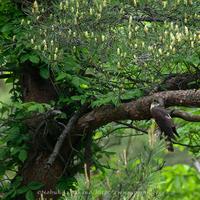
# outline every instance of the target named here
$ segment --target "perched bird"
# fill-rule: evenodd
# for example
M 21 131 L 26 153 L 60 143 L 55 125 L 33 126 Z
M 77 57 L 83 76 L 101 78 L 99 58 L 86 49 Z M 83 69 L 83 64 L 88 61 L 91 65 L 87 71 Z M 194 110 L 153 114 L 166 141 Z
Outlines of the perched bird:
M 178 136 L 179 136 L 176 130 L 176 128 L 173 122 L 171 117 L 168 112 L 164 107 L 164 103 L 163 99 L 159 98 L 158 99 L 154 99 L 152 103 L 151 102 L 150 111 L 152 116 L 155 120 L 161 131 L 164 135 L 164 136 L 166 143 L 168 151 L 169 151 L 173 152 L 174 150 L 172 140 L 175 140 L 175 137 Z

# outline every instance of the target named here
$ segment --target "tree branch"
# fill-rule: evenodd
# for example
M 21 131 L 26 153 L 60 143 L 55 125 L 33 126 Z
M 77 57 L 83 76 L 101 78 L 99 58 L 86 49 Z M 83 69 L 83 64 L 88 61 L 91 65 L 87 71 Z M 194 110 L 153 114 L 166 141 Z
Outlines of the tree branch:
M 117 121 L 116 123 L 127 126 L 127 128 L 131 128 L 136 130 L 137 131 L 147 134 L 149 133 L 147 131 L 137 127 L 131 124 L 128 124 L 123 122 Z
M 178 145 L 192 148 L 200 148 L 200 145 L 193 145 L 185 144 L 173 141 L 173 144 L 178 144 Z
M 47 162 L 47 166 L 52 166 L 52 165 L 57 157 L 64 142 L 67 136 L 68 135 L 69 135 L 71 131 L 74 127 L 74 126 L 78 119 L 81 115 L 88 107 L 88 103 L 87 105 L 83 105 L 83 106 L 79 111 L 75 112 L 73 116 L 71 117 L 66 126 L 61 134 L 58 138 L 53 151 L 49 158 Z
M 160 92 L 164 90 L 181 90 L 194 89 L 198 89 L 200 86 L 199 80 L 200 78 L 200 71 L 196 71 L 196 73 L 188 73 L 174 74 L 170 74 L 161 81 L 161 83 L 156 85 L 157 86 L 146 91 L 146 94 L 152 94 L 158 92 Z
M 2 79 L 9 78 L 13 76 L 12 74 L 0 74 L 0 79 Z
M 0 72 L 12 72 L 16 70 L 14 69 L 6 68 L 0 67 Z
M 200 115 L 192 115 L 186 112 L 178 110 L 172 110 L 171 112 L 171 116 L 174 117 L 182 118 L 183 119 L 187 121 L 194 122 L 200 122 Z
M 149 22 L 163 22 L 166 20 L 164 19 L 159 18 L 155 17 L 143 16 L 133 16 L 133 20 L 136 21 L 140 22 L 144 21 Z M 130 15 L 126 15 L 122 18 L 128 20 L 130 17 Z
M 95 109 L 85 114 L 80 118 L 78 120 L 74 128 L 70 132 L 70 141 L 66 140 L 64 145 L 65 149 L 63 150 L 65 155 L 68 155 L 69 152 L 73 151 L 73 149 L 69 148 L 71 143 L 80 149 L 80 141 L 85 137 L 90 134 L 96 129 L 111 122 L 115 122 L 117 121 L 130 119 L 133 120 L 148 120 L 152 118 L 150 111 L 150 105 L 155 97 L 157 98 L 160 97 L 164 99 L 166 107 L 173 106 L 189 106 L 200 107 L 200 90 L 177 90 L 175 91 L 168 91 L 156 93 L 152 95 L 143 97 L 137 100 L 132 101 L 127 103 L 123 103 L 119 106 L 109 105 L 105 105 Z
M 117 107 L 113 105 L 107 105 L 97 108 L 81 117 L 78 121 L 76 127 L 76 132 L 83 132 L 92 131 L 101 126 L 114 121 L 125 120 L 129 119 L 136 120 L 146 120 L 151 118 L 150 109 L 150 105 L 152 101 L 155 97 L 161 97 L 164 99 L 166 107 L 173 106 L 189 106 L 200 107 L 200 90 L 177 90 L 175 91 L 167 91 L 156 93 L 152 95 L 143 97 L 135 101 L 132 101 L 128 103 L 124 103 Z

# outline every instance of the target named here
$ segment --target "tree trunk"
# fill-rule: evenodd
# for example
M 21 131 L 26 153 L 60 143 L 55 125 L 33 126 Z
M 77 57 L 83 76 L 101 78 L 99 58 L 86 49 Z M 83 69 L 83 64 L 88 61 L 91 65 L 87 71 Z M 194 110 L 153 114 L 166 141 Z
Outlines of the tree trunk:
M 28 158 L 24 165 L 20 171 L 20 174 L 23 178 L 23 185 L 26 185 L 31 182 L 34 181 L 40 182 L 44 184 L 44 188 L 41 189 L 48 194 L 44 194 L 44 198 L 50 198 L 56 199 L 59 195 L 55 190 L 55 186 L 60 176 L 62 175 L 64 167 L 64 163 L 57 159 L 51 168 L 47 169 L 46 166 L 47 161 L 51 153 L 48 149 L 42 149 L 38 148 L 38 143 L 42 142 L 39 141 L 43 132 L 39 130 L 35 138 L 35 140 L 33 135 L 33 137 L 28 154 Z M 21 79 L 22 94 L 23 94 L 22 98 L 24 102 L 31 102 L 31 101 L 43 103 L 47 103 L 51 100 L 56 100 L 57 95 L 56 94 L 55 88 L 50 80 L 46 80 L 42 78 L 39 74 L 39 68 L 31 66 L 31 63 L 27 63 L 24 67 L 22 72 Z M 27 120 L 27 125 L 33 130 L 37 130 L 37 129 L 41 122 L 41 120 L 38 116 L 30 120 Z M 40 192 L 35 191 L 38 199 L 40 195 Z M 18 198 L 22 199 L 23 197 Z

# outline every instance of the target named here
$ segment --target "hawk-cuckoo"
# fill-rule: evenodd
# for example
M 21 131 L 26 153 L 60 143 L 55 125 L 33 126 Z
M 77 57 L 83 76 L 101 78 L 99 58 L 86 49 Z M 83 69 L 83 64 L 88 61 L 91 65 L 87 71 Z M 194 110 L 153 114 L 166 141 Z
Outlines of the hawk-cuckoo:
M 150 109 L 152 117 L 154 118 L 161 131 L 164 135 L 168 151 L 169 151 L 173 152 L 174 150 L 172 140 L 175 139 L 176 136 L 178 136 L 178 134 L 176 130 L 176 128 L 168 111 L 164 108 L 164 104 L 163 100 L 158 98 L 159 99 L 154 99 L 151 105 Z

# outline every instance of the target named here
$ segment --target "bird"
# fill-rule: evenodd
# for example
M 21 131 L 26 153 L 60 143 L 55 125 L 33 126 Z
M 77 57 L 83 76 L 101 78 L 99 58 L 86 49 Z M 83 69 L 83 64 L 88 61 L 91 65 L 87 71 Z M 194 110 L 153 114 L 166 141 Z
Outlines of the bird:
M 176 136 L 179 137 L 175 124 L 174 124 L 170 115 L 168 111 L 165 109 L 164 104 L 164 100 L 161 98 L 154 98 L 150 106 L 150 110 L 151 114 L 161 131 L 164 136 L 166 142 L 167 150 L 171 152 L 175 151 L 174 150 L 172 141 L 176 139 Z

